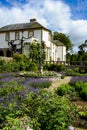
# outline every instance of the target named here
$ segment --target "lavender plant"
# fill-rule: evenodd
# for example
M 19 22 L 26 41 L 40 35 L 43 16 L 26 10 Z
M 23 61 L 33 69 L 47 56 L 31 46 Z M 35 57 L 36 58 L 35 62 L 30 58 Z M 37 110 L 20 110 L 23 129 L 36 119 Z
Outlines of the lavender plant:
M 87 82 L 87 76 L 74 76 L 73 78 L 72 76 L 70 83 L 75 82 Z

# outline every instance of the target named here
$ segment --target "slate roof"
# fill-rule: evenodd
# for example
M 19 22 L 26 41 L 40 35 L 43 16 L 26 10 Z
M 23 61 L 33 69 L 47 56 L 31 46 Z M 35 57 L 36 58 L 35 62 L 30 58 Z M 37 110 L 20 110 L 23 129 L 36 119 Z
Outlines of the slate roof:
M 63 43 L 58 40 L 52 40 L 54 41 L 52 42 L 58 46 L 65 46 Z
M 38 28 L 42 28 L 51 32 L 51 31 L 43 26 L 39 23 L 35 21 L 36 22 L 25 23 L 13 24 L 4 26 L 0 28 L 0 32 L 13 31 L 22 30 L 33 29 Z

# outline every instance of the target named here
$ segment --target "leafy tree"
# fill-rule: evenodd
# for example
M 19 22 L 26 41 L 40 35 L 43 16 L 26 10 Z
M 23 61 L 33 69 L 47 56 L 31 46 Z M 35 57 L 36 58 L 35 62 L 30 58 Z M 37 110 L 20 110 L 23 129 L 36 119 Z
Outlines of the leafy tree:
M 53 37 L 54 40 L 58 40 L 62 42 L 66 47 L 67 51 L 71 49 L 72 49 L 72 44 L 69 38 L 69 36 L 66 36 L 66 35 L 62 33 L 54 32 Z
M 80 61 L 87 61 L 87 51 L 86 53 L 87 47 L 87 40 L 85 40 L 85 42 L 83 44 L 79 45 L 78 49 L 79 47 L 78 56 L 79 58 L 80 56 L 82 60 Z
M 82 54 L 86 52 L 87 46 L 87 40 L 85 40 L 85 42 L 78 47 L 79 49 L 79 54 Z

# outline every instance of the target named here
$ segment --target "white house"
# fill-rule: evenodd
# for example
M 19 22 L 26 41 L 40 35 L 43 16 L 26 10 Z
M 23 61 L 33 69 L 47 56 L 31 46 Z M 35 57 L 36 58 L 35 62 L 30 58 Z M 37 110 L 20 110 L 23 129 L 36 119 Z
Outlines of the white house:
M 46 45 L 46 61 L 51 61 L 49 60 L 56 61 L 66 61 L 66 48 L 61 42 L 57 41 L 53 41 L 52 38 L 52 32 L 48 29 L 46 28 L 36 21 L 36 19 L 30 19 L 29 23 L 24 23 L 8 25 L 0 28 L 0 56 L 5 56 L 9 57 L 13 55 L 12 54 L 17 52 L 18 53 L 22 53 L 28 56 L 29 54 L 29 46 L 32 42 L 37 40 L 41 45 L 42 41 L 44 41 Z

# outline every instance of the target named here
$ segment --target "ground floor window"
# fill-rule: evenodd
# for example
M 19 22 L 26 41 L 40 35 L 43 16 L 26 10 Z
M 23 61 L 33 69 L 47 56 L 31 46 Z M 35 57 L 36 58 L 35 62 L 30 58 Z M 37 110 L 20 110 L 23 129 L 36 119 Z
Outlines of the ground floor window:
M 11 57 L 11 51 L 9 50 L 7 50 L 6 55 L 7 57 Z
M 0 54 L 0 56 L 4 56 L 4 53 L 1 49 Z

